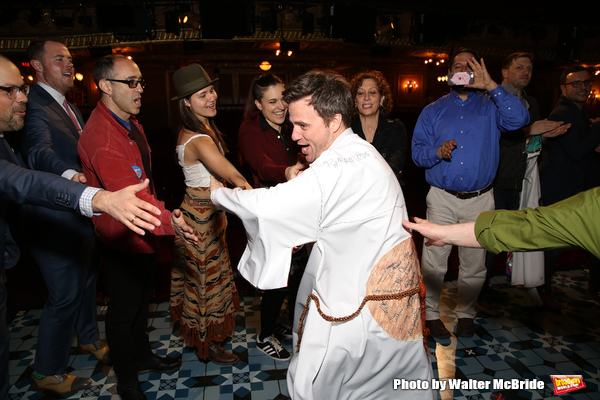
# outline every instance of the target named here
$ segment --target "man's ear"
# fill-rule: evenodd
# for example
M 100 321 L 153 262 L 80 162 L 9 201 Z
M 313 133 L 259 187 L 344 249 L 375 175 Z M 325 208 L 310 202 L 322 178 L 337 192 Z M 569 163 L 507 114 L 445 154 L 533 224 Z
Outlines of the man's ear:
M 104 79 L 102 79 L 98 82 L 98 86 L 100 90 L 100 91 L 108 95 L 110 95 L 112 91 L 112 88 L 108 81 Z
M 501 71 L 503 79 L 506 79 L 508 75 L 508 69 L 502 69 Z
M 332 119 L 329 125 L 330 130 L 333 132 L 337 132 L 342 128 L 343 124 L 342 125 L 343 119 L 341 114 L 335 114 Z
M 35 59 L 31 60 L 30 61 L 30 66 L 37 72 L 42 72 L 43 68 L 43 67 L 40 61 Z
M 566 93 L 566 85 L 562 85 L 562 83 L 560 86 L 561 92 L 564 96 Z

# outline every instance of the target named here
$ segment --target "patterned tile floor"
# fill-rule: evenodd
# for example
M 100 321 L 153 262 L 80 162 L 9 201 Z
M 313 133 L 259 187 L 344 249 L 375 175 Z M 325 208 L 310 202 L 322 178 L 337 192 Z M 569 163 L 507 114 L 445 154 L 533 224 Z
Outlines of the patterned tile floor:
M 442 399 L 484 399 L 499 400 L 522 399 L 600 399 L 600 310 L 599 303 L 586 297 L 587 271 L 580 267 L 555 273 L 554 285 L 562 292 L 556 296 L 563 306 L 561 311 L 548 311 L 532 305 L 528 292 L 521 288 L 511 287 L 506 277 L 493 278 L 494 287 L 509 296 L 509 300 L 495 306 L 503 315 L 496 317 L 478 315 L 475 321 L 476 335 L 469 339 L 458 339 L 454 336 L 444 341 L 429 341 L 428 345 L 435 379 L 471 379 L 487 381 L 494 379 L 536 379 L 545 382 L 542 390 L 496 390 L 492 388 L 480 390 L 443 390 L 438 397 Z M 285 377 L 289 362 L 275 362 L 256 349 L 255 340 L 259 325 L 258 296 L 246 295 L 236 318 L 237 325 L 231 341 L 225 347 L 238 355 L 241 361 L 235 365 L 225 367 L 199 361 L 191 350 L 185 347 L 168 317 L 168 301 L 152 304 L 149 332 L 155 351 L 160 355 L 182 356 L 183 364 L 179 371 L 169 374 L 146 374 L 139 377 L 148 399 L 249 399 L 288 399 Z M 10 399 L 60 399 L 64 397 L 30 391 L 31 364 L 34 357 L 40 310 L 28 310 L 20 313 L 11 324 L 11 349 L 9 370 L 11 384 Z M 90 355 L 80 355 L 73 348 L 69 370 L 80 376 L 90 377 L 93 381 L 92 387 L 64 398 L 74 399 L 117 399 L 115 378 L 111 368 L 100 364 Z M 570 374 L 583 375 L 586 388 L 558 396 L 554 395 L 550 377 L 554 374 Z M 452 310 L 456 292 L 456 281 L 445 282 L 442 300 L 442 319 L 450 331 L 454 329 L 456 319 Z M 99 307 L 101 336 L 104 335 L 103 317 L 105 310 Z M 283 345 L 291 351 L 291 340 L 287 339 Z

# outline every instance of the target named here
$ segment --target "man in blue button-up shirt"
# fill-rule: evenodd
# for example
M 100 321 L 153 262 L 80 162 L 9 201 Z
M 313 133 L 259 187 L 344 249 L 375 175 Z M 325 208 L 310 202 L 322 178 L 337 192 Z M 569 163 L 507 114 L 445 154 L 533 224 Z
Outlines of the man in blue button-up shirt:
M 427 196 L 427 219 L 435 223 L 444 224 L 474 221 L 480 212 L 494 209 L 492 186 L 499 160 L 499 140 L 501 132 L 518 129 L 529 122 L 529 114 L 516 97 L 508 94 L 504 89 L 491 79 L 483 61 L 478 62 L 474 51 L 460 48 L 451 59 L 449 73 L 473 71 L 475 79 L 471 85 L 454 86 L 450 92 L 425 108 L 417 121 L 412 142 L 412 157 L 417 166 L 426 168 L 426 180 L 432 186 Z M 459 254 L 460 259 L 456 313 L 458 320 L 456 336 L 471 337 L 474 333 L 473 319 L 476 314 L 475 309 L 476 300 L 485 279 L 486 270 L 484 264 L 485 250 L 460 247 Z M 426 302 L 427 326 L 435 338 L 449 338 L 450 334 L 439 317 L 438 308 L 441 290 L 451 246 L 441 247 L 423 247 L 422 270 L 427 291 Z M 489 93 L 480 93 L 476 89 L 483 89 Z

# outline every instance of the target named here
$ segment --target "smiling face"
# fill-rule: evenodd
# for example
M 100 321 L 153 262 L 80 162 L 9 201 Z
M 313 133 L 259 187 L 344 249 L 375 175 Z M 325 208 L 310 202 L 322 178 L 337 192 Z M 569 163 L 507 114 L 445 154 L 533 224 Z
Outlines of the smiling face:
M 185 105 L 190 108 L 193 114 L 205 124 L 208 124 L 208 119 L 216 116 L 217 112 L 216 103 L 218 96 L 212 84 L 196 92 L 184 100 Z
M 276 84 L 268 87 L 260 100 L 261 101 L 255 100 L 255 105 L 265 118 L 269 125 L 276 130 L 279 130 L 280 125 L 284 123 L 286 115 L 287 107 L 286 103 L 283 102 L 282 98 L 282 94 L 285 88 L 283 84 Z
M 21 91 L 15 99 L 10 99 L 5 91 L 0 91 L 0 132 L 13 131 L 17 131 L 23 129 L 27 98 Z M 0 57 L 0 86 L 7 87 L 17 86 L 21 87 L 24 83 L 19 70 L 13 63 L 6 59 Z
M 306 161 L 310 163 L 315 161 L 325 150 L 327 150 L 343 130 L 341 123 L 341 114 L 336 114 L 330 123 L 326 124 L 324 120 L 317 113 L 313 106 L 309 104 L 311 97 L 307 97 L 293 102 L 289 106 L 289 112 L 290 120 L 294 126 L 292 134 L 292 139 L 296 141 L 301 148 L 302 154 L 306 157 Z
M 374 79 L 368 78 L 363 80 L 362 85 L 358 88 L 355 100 L 359 113 L 363 116 L 377 115 L 379 112 L 379 108 L 382 104 L 384 99 L 379 90 L 377 83 Z
M 579 71 L 577 72 L 573 72 L 568 74 L 566 78 L 566 84 L 560 86 L 563 95 L 572 101 L 579 106 L 583 105 L 589 96 L 592 87 L 591 80 L 590 82 L 591 77 L 590 73 L 586 71 Z M 576 82 L 585 82 L 589 81 L 587 85 L 583 83 L 576 89 L 571 83 Z
M 64 95 L 74 86 L 74 68 L 71 55 L 67 47 L 61 43 L 50 41 L 44 43 L 44 53 L 41 60 L 31 60 L 33 68 L 36 72 L 36 77 L 39 81 L 48 85 Z
M 531 61 L 528 57 L 521 57 L 514 60 L 508 69 L 503 69 L 502 74 L 504 79 L 510 86 L 516 90 L 521 90 L 528 86 L 532 77 L 533 65 Z
M 108 108 L 119 117 L 125 120 L 129 119 L 130 116 L 139 114 L 141 107 L 141 95 L 144 90 L 140 84 L 137 84 L 135 88 L 130 88 L 126 83 L 110 81 L 103 79 L 100 82 L 100 87 L 103 93 L 102 98 Z M 141 80 L 142 76 L 137 64 L 126 58 L 119 58 L 114 61 L 114 65 L 112 69 L 110 79 L 121 80 Z

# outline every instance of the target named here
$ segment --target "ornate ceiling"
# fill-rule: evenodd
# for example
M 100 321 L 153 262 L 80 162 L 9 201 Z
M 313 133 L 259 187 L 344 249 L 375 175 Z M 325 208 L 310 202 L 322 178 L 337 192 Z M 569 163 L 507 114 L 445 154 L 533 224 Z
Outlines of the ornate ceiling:
M 533 52 L 537 59 L 557 63 L 580 61 L 593 65 L 600 62 L 600 30 L 589 14 L 581 13 L 575 21 L 567 21 L 558 5 L 540 1 L 518 2 L 514 1 L 492 2 L 482 6 L 474 2 L 452 3 L 436 0 L 424 1 L 340 1 L 336 2 L 227 0 L 218 2 L 198 1 L 41 1 L 26 0 L 0 6 L 0 52 L 22 54 L 32 38 L 42 36 L 61 36 L 77 59 L 92 58 L 109 50 L 136 53 L 136 57 L 179 57 L 187 51 L 198 52 L 228 62 L 251 62 L 273 52 L 284 43 L 294 43 L 303 58 L 335 62 L 341 53 L 347 62 L 367 56 L 379 57 L 394 62 L 408 62 L 426 57 L 446 56 L 454 47 L 466 45 L 480 52 L 481 56 L 501 58 L 508 53 L 516 50 Z

